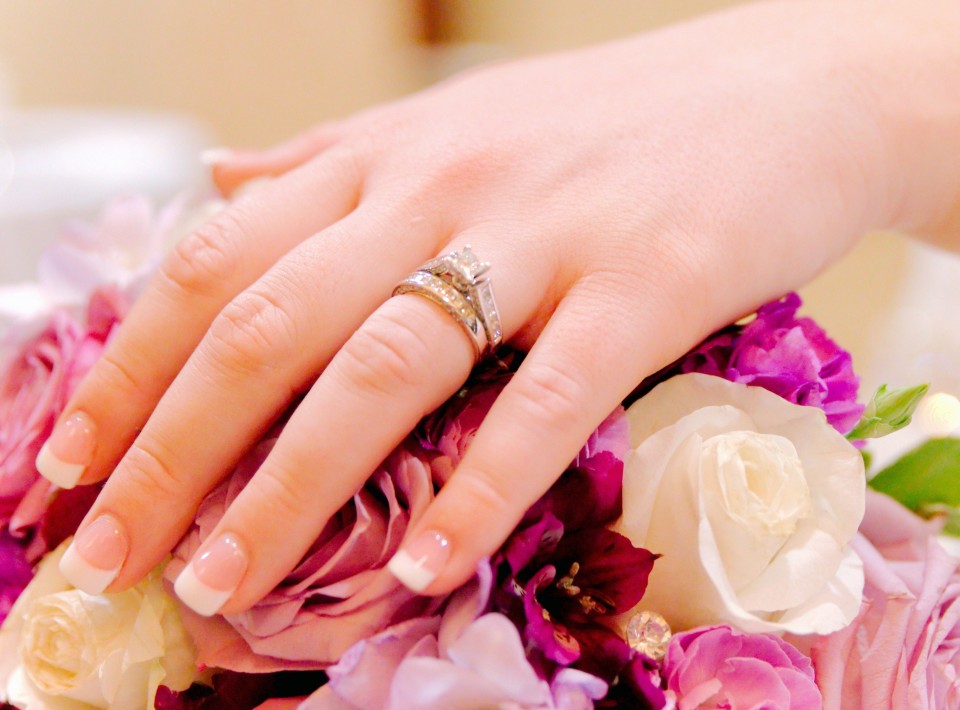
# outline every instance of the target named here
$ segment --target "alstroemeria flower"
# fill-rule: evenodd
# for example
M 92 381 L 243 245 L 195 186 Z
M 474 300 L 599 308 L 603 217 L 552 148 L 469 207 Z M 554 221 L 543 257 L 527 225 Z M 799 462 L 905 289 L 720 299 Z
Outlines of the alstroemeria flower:
M 858 613 L 863 585 L 863 566 L 849 545 L 863 516 L 865 479 L 862 455 L 828 423 L 821 410 L 793 404 L 766 390 L 697 373 L 672 377 L 628 408 L 633 448 L 625 461 L 623 515 L 616 528 L 637 544 L 662 553 L 650 578 L 644 606 L 662 613 L 675 629 L 724 622 L 755 632 L 830 633 L 848 624 Z

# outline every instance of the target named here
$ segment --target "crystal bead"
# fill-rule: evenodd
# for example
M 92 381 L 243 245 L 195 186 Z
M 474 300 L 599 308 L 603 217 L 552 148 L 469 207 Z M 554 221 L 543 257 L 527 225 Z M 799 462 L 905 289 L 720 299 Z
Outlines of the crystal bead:
M 626 631 L 626 639 L 631 648 L 658 661 L 664 657 L 672 634 L 669 625 L 663 616 L 653 611 L 641 611 L 630 618 Z

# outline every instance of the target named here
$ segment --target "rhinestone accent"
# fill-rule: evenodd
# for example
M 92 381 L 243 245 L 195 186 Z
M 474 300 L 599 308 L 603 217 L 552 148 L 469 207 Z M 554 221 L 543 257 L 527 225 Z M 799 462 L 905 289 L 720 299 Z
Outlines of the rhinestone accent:
M 672 635 L 672 631 L 664 617 L 656 612 L 645 610 L 633 615 L 628 622 L 626 630 L 626 642 L 635 650 L 646 655 L 656 661 L 660 660 L 664 657 Z

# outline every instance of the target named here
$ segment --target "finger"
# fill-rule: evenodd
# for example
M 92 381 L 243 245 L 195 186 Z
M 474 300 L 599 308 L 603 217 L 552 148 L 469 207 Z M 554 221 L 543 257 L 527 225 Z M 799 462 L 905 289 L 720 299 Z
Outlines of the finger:
M 500 395 L 473 440 L 467 454 L 421 520 L 409 532 L 400 552 L 389 563 L 390 570 L 412 591 L 436 594 L 450 591 L 472 575 L 480 558 L 491 555 L 514 529 L 527 509 L 548 489 L 577 454 L 582 443 L 642 377 L 675 359 L 693 334 L 664 321 L 656 308 L 656 298 L 624 300 L 621 288 L 597 289 L 580 285 L 565 297 L 524 362 Z
M 233 613 L 248 607 L 280 583 L 317 538 L 329 518 L 345 503 L 420 419 L 460 387 L 474 362 L 473 346 L 458 323 L 444 310 L 421 296 L 405 295 L 390 299 L 358 330 L 338 353 L 291 418 L 270 455 L 221 520 L 176 583 L 182 601 L 201 613 Z M 516 331 L 538 305 L 551 277 L 545 269 L 534 275 L 514 261 L 511 268 L 503 251 L 483 250 L 473 241 L 478 254 L 492 255 L 497 276 L 505 281 L 497 296 L 511 305 L 502 314 L 505 335 Z
M 402 222 L 399 209 L 361 208 L 294 250 L 222 311 L 115 470 L 80 530 L 107 515 L 122 532 L 125 559 L 113 559 L 109 568 L 120 571 L 113 588 L 123 588 L 141 579 L 176 543 L 188 527 L 201 500 L 321 369 L 368 314 L 388 297 L 394 285 L 414 265 L 434 253 L 437 230 L 425 220 L 418 220 L 406 239 L 383 240 L 384 232 Z
M 210 166 L 212 180 L 222 194 L 229 197 L 242 185 L 254 178 L 279 176 L 299 166 L 340 141 L 347 131 L 346 122 L 329 122 L 314 127 L 265 150 L 235 149 L 214 149 L 203 154 L 201 159 Z
M 257 279 L 284 254 L 301 241 L 350 212 L 357 202 L 360 186 L 359 167 L 345 155 L 325 157 L 244 198 L 180 242 L 152 280 L 97 363 L 77 387 L 36 463 L 40 473 L 61 487 L 70 488 L 81 479 L 85 482 L 100 480 L 112 470 L 160 398 L 202 338 L 214 317 L 233 297 Z

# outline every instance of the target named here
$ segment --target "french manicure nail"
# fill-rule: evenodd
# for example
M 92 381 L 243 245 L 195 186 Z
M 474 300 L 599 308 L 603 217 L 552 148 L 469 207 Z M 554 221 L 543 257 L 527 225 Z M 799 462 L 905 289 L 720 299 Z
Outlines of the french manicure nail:
M 204 616 L 210 616 L 216 613 L 232 595 L 239 585 L 247 569 L 248 558 L 239 540 L 233 535 L 228 533 L 221 536 L 192 559 L 179 575 L 174 585 L 177 596 L 195 612 Z
M 210 167 L 229 160 L 233 154 L 233 150 L 225 147 L 216 147 L 201 151 L 199 158 L 201 163 L 206 166 Z
M 389 571 L 410 590 L 418 593 L 426 589 L 442 570 L 449 558 L 450 548 L 448 539 L 441 533 L 434 531 L 426 531 L 418 535 L 393 556 L 388 565 Z
M 128 547 L 127 539 L 118 521 L 110 515 L 104 515 L 97 518 L 90 524 L 79 531 L 60 560 L 59 568 L 64 577 L 75 587 L 90 594 L 101 594 L 117 576 L 127 555 Z
M 36 460 L 36 467 L 40 474 L 60 488 L 69 489 L 75 486 L 85 470 L 92 461 L 96 445 L 96 428 L 90 417 L 82 412 L 77 412 L 57 424 L 51 435 L 41 448 Z

